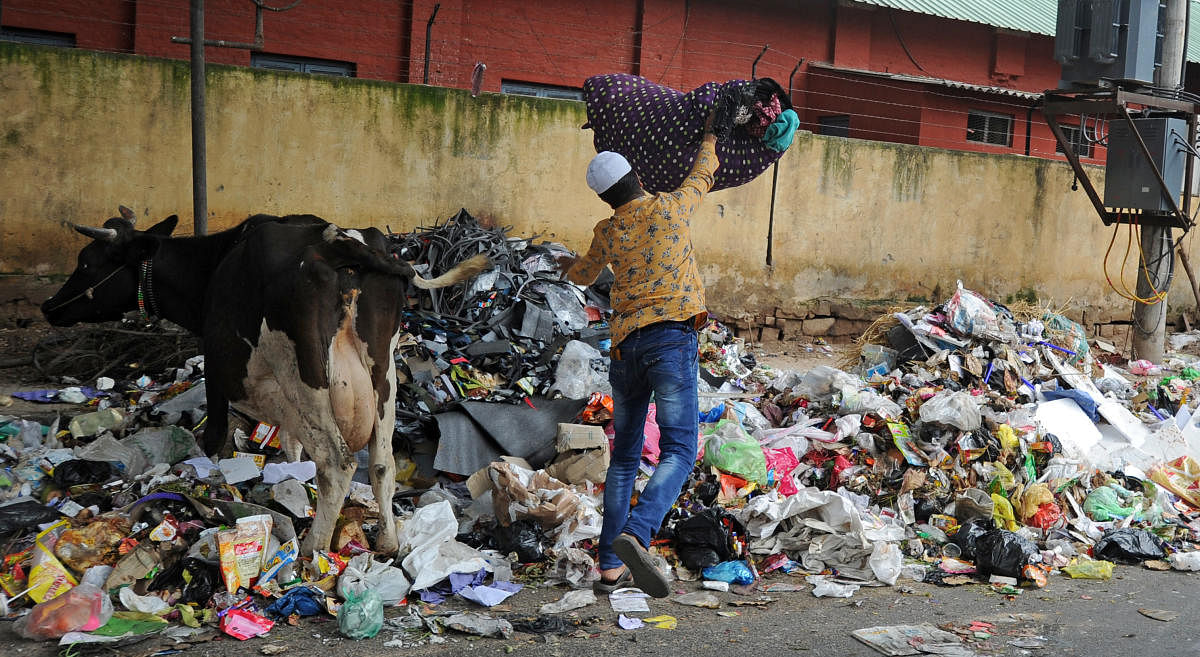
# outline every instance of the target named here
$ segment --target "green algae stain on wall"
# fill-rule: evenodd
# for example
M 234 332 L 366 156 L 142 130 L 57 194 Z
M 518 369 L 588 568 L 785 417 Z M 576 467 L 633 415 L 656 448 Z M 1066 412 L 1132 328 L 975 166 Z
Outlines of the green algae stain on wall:
M 820 192 L 827 195 L 843 198 L 848 196 L 852 184 L 853 162 L 853 149 L 849 140 L 832 138 L 824 141 L 824 148 L 822 156 L 819 186 Z
M 930 164 L 930 156 L 927 150 L 916 147 L 898 147 L 894 149 L 895 155 L 893 162 L 892 191 L 892 198 L 899 202 L 919 202 L 923 199 L 926 179 Z

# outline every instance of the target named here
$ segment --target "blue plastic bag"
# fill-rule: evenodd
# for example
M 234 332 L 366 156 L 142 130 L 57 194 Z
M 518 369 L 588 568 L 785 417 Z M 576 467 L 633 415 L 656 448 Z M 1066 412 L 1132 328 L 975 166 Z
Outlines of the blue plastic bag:
M 322 593 L 306 586 L 299 586 L 289 590 L 267 607 L 266 612 L 271 615 L 286 617 L 294 613 L 304 616 L 310 616 L 319 614 L 325 611 Z
M 754 582 L 755 578 L 753 573 L 744 561 L 728 561 L 702 569 L 702 576 L 707 580 L 728 582 L 737 585 L 746 585 Z

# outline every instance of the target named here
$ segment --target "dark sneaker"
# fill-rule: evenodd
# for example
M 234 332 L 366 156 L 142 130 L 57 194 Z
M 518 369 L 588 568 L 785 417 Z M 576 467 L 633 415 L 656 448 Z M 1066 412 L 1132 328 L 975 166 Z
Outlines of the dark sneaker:
M 664 598 L 670 594 L 669 583 L 666 577 L 655 565 L 649 553 L 640 544 L 637 539 L 627 534 L 621 534 L 613 541 L 613 550 L 627 567 L 627 572 L 631 573 L 635 585 L 645 593 L 655 598 Z

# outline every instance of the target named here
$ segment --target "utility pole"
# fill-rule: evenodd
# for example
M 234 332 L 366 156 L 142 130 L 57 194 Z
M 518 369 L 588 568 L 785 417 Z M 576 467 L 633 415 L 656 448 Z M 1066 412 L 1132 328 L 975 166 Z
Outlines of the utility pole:
M 1170 227 L 1145 225 L 1141 226 L 1141 261 L 1137 281 L 1137 296 L 1142 299 L 1153 299 L 1157 293 L 1166 294 L 1173 269 L 1172 231 Z M 1173 90 L 1182 87 L 1188 0 L 1167 0 L 1165 9 L 1164 36 L 1161 66 L 1155 76 L 1155 86 Z M 1155 303 L 1136 302 L 1133 311 L 1132 340 L 1134 356 L 1157 363 L 1162 361 L 1165 351 L 1165 336 L 1167 305 L 1165 298 Z M 1190 181 L 1185 181 L 1185 193 L 1189 193 Z
M 207 231 L 206 156 L 205 111 L 205 89 L 206 83 L 204 51 L 204 0 L 191 0 L 190 9 L 191 101 L 191 123 L 193 186 L 193 229 L 195 235 L 205 235 Z

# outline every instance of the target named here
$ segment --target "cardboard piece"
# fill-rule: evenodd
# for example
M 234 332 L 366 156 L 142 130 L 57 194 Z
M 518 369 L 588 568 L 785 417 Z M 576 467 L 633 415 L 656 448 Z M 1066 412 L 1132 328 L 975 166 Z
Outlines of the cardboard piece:
M 610 462 L 611 454 L 606 442 L 603 447 L 592 449 L 574 450 L 563 453 L 550 465 L 544 470 L 552 477 L 568 484 L 583 485 L 587 482 L 598 483 L 604 483 Z
M 597 448 L 607 448 L 609 443 L 607 436 L 604 432 L 602 427 L 594 425 L 559 423 L 556 447 L 559 453 Z
M 504 527 L 521 518 L 532 518 L 548 529 L 558 527 L 575 516 L 580 506 L 579 496 L 567 485 L 553 478 L 543 470 L 535 471 L 517 467 L 510 463 L 496 462 L 489 465 L 489 475 L 493 484 L 493 507 L 497 520 Z
M 478 499 L 492 489 L 492 483 L 489 473 L 489 467 L 482 468 L 471 475 L 466 482 L 469 491 L 473 499 Z M 497 462 L 504 462 L 511 463 L 525 469 L 529 470 L 533 469 L 525 459 L 513 456 L 501 456 Z

